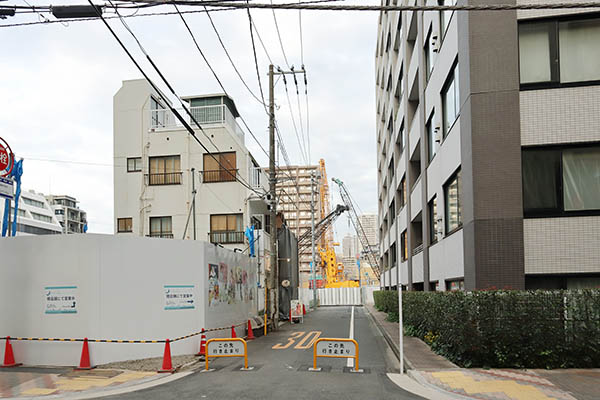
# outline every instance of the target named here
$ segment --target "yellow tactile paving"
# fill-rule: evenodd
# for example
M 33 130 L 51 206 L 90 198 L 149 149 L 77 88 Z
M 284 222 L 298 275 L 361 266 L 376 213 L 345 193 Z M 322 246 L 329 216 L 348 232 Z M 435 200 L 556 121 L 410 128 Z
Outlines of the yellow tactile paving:
M 54 388 L 55 389 L 39 388 L 31 388 L 21 392 L 20 395 L 27 396 L 31 396 L 48 395 L 52 394 L 58 391 L 58 389 Z
M 476 380 L 460 371 L 443 371 L 441 372 L 433 372 L 431 375 L 454 389 L 463 389 L 467 394 L 488 393 L 503 393 L 512 399 L 521 400 L 552 400 L 553 398 L 547 396 L 536 387 L 507 380 Z
M 104 387 L 116 384 L 123 383 L 134 380 L 145 378 L 157 374 L 154 372 L 137 372 L 127 371 L 112 378 L 96 377 L 63 377 L 56 380 L 55 384 L 61 392 L 70 391 L 81 391 L 96 387 Z

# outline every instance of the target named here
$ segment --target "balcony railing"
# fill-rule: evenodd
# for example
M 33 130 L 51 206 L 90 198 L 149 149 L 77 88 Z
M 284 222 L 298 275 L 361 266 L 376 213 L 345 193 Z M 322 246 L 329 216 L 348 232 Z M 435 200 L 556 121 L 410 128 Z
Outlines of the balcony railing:
M 424 247 L 423 244 L 420 244 L 412 250 L 412 252 L 413 256 L 417 255 L 418 253 L 422 252 Z
M 219 170 L 212 170 L 202 171 L 202 178 L 204 183 L 227 182 L 237 181 L 236 180 L 238 169 L 221 169 Z
M 240 138 L 243 143 L 245 135 L 237 123 L 235 118 L 226 105 L 214 105 L 208 106 L 189 107 L 190 113 L 202 127 L 213 124 L 223 124 L 228 126 L 232 132 Z M 183 127 L 179 121 L 169 109 L 154 109 L 150 111 L 150 129 L 154 131 L 156 130 Z M 198 129 L 195 123 L 183 109 L 178 109 L 178 111 L 194 129 Z
M 173 237 L 174 237 L 172 232 L 152 232 L 146 237 L 158 238 L 162 238 L 173 239 Z
M 158 185 L 176 185 L 181 184 L 182 176 L 182 172 L 173 172 L 169 173 L 155 173 L 145 174 L 147 184 L 151 186 Z
M 244 243 L 244 232 L 240 231 L 215 231 L 213 232 L 209 232 L 209 239 L 211 243 L 227 244 L 231 244 Z

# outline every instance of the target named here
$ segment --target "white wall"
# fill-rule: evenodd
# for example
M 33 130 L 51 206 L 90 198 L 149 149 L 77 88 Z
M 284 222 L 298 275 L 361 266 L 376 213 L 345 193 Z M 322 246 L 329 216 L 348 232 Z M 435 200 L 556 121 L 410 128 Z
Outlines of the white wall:
M 248 275 L 256 274 L 256 262 L 246 256 L 202 242 L 87 234 L 5 238 L 0 240 L 0 252 L 2 259 L 0 266 L 0 336 L 28 337 L 75 338 L 146 340 L 173 338 L 208 328 L 218 327 L 245 322 L 249 316 L 256 315 L 256 284 L 247 283 L 254 292 L 253 300 L 239 301 L 208 308 L 208 263 L 223 263 L 247 271 Z M 81 351 L 81 343 L 14 341 L 13 345 L 18 362 L 31 365 L 77 365 Z M 101 364 L 113 361 L 161 356 L 165 344 L 126 344 L 90 343 L 91 364 Z M 76 286 L 77 314 L 45 314 L 45 286 Z M 195 309 L 165 310 L 164 285 L 194 285 Z M 173 355 L 198 352 L 200 337 L 195 337 L 171 344 Z

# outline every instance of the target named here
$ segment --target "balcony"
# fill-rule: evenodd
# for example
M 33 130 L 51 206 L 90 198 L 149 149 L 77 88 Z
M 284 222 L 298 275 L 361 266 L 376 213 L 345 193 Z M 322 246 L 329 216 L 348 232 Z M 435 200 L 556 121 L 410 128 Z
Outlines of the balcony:
M 207 106 L 189 107 L 190 113 L 197 122 L 203 127 L 211 127 L 214 125 L 225 125 L 244 143 L 244 133 L 237 123 L 235 118 L 227 106 L 223 104 Z M 183 128 L 183 126 L 175 116 L 169 109 L 154 109 L 150 111 L 150 131 L 152 132 L 164 129 Z M 176 109 L 193 129 L 199 129 L 184 109 L 181 109 Z
M 221 169 L 217 170 L 213 170 L 201 171 L 203 183 L 230 182 L 236 181 L 238 170 L 236 169 Z
M 181 184 L 182 176 L 182 172 L 172 172 L 170 173 L 157 173 L 145 174 L 146 179 L 146 183 L 151 186 L 166 185 L 177 185 Z
M 146 237 L 158 238 L 162 238 L 173 239 L 174 237 L 172 232 L 152 232 Z
M 244 243 L 245 236 L 243 231 L 214 231 L 209 233 L 209 241 L 214 244 L 235 244 Z

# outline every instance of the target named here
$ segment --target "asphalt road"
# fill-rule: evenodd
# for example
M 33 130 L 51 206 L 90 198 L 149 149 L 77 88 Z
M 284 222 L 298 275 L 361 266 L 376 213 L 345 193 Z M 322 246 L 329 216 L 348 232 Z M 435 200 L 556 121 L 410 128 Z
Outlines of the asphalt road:
M 398 363 L 387 344 L 362 307 L 354 307 L 354 337 L 360 345 L 359 366 L 365 373 L 350 373 L 346 359 L 318 358 L 318 366 L 324 369 L 320 372 L 311 372 L 307 369 L 312 366 L 313 358 L 312 341 L 315 336 L 333 338 L 348 338 L 350 334 L 352 307 L 343 306 L 339 307 L 323 307 L 307 315 L 303 324 L 285 324 L 279 331 L 257 339 L 248 343 L 249 365 L 255 368 L 251 371 L 239 371 L 243 364 L 243 358 L 222 358 L 211 360 L 209 367 L 215 371 L 203 372 L 199 371 L 176 381 L 155 387 L 108 398 L 121 399 L 326 399 L 421 399 L 401 389 L 388 379 L 386 372 L 398 372 Z

